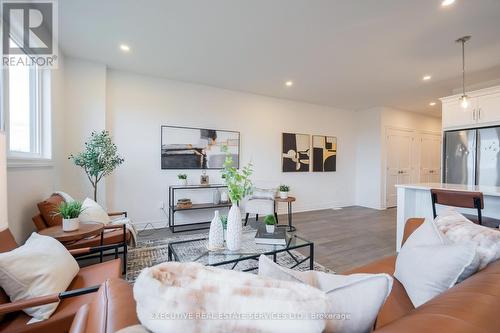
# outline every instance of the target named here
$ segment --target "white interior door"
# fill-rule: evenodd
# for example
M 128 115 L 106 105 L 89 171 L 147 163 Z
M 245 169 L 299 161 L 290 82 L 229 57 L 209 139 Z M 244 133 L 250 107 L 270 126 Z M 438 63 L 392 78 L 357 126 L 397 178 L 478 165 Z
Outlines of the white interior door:
M 422 134 L 420 140 L 420 174 L 419 176 L 420 182 L 429 183 L 441 183 L 441 136 L 436 134 Z
M 386 139 L 386 207 L 394 207 L 397 203 L 397 193 L 395 185 L 400 184 L 407 184 L 411 182 L 413 170 L 412 165 L 414 163 L 413 148 L 414 135 L 413 131 L 409 131 L 393 129 L 388 129 Z

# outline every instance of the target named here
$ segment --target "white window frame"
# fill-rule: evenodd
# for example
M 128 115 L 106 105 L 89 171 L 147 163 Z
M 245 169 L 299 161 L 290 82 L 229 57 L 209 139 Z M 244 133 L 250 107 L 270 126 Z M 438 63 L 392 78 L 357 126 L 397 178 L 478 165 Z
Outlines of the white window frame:
M 46 69 L 42 70 L 36 67 L 30 67 L 30 126 L 30 152 L 11 151 L 10 146 L 10 134 L 9 127 L 10 123 L 9 118 L 10 113 L 9 106 L 9 76 L 7 67 L 4 69 L 2 75 L 3 86 L 0 86 L 3 99 L 2 114 L 3 128 L 6 132 L 7 154 L 7 167 L 29 167 L 40 166 L 45 167 L 53 165 L 51 144 L 51 107 L 50 98 L 51 94 L 50 71 Z

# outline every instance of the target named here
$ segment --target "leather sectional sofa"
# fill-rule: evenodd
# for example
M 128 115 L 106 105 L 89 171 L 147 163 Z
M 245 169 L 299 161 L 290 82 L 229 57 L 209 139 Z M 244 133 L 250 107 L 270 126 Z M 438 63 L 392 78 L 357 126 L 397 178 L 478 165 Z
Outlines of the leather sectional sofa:
M 500 332 L 500 260 L 491 264 L 483 270 L 416 309 L 413 306 L 403 286 L 395 279 L 391 294 L 379 313 L 375 327 L 376 332 L 386 333 L 417 332 L 431 333 L 436 332 L 459 333 Z M 103 284 L 91 304 L 83 306 L 79 311 L 76 316 L 70 333 L 110 333 L 129 326 L 139 324 L 135 311 L 135 303 L 132 292 L 132 286 L 121 280 L 112 279 Z M 387 273 L 392 275 L 395 269 L 396 256 L 384 258 L 344 274 L 363 273 Z M 411 233 L 423 223 L 424 219 L 409 219 L 405 227 L 403 243 Z

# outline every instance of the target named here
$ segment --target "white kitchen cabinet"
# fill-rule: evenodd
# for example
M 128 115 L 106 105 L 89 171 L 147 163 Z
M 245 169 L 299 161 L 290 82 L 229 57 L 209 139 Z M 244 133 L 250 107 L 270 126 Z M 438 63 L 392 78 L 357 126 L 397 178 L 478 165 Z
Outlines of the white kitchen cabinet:
M 478 98 L 479 103 L 476 107 L 477 117 L 477 123 L 481 124 L 485 124 L 496 123 L 500 122 L 500 92 L 497 93 L 480 96 Z
M 448 130 L 489 126 L 500 125 L 500 86 L 475 91 L 467 92 L 470 102 L 468 108 L 465 109 L 461 107 L 460 94 L 448 97 L 442 98 L 442 126 L 444 130 Z

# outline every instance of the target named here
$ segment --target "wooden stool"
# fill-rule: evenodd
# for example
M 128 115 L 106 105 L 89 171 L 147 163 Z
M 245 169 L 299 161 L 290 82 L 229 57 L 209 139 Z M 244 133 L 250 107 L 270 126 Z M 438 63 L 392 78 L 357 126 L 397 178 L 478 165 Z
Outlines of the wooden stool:
M 437 216 L 436 208 L 436 204 L 455 207 L 477 209 L 477 215 L 462 214 L 468 219 L 475 223 L 489 227 L 496 228 L 500 225 L 500 220 L 482 216 L 482 209 L 484 209 L 484 200 L 482 192 L 457 191 L 453 190 L 431 189 L 432 206 L 434 218 Z

